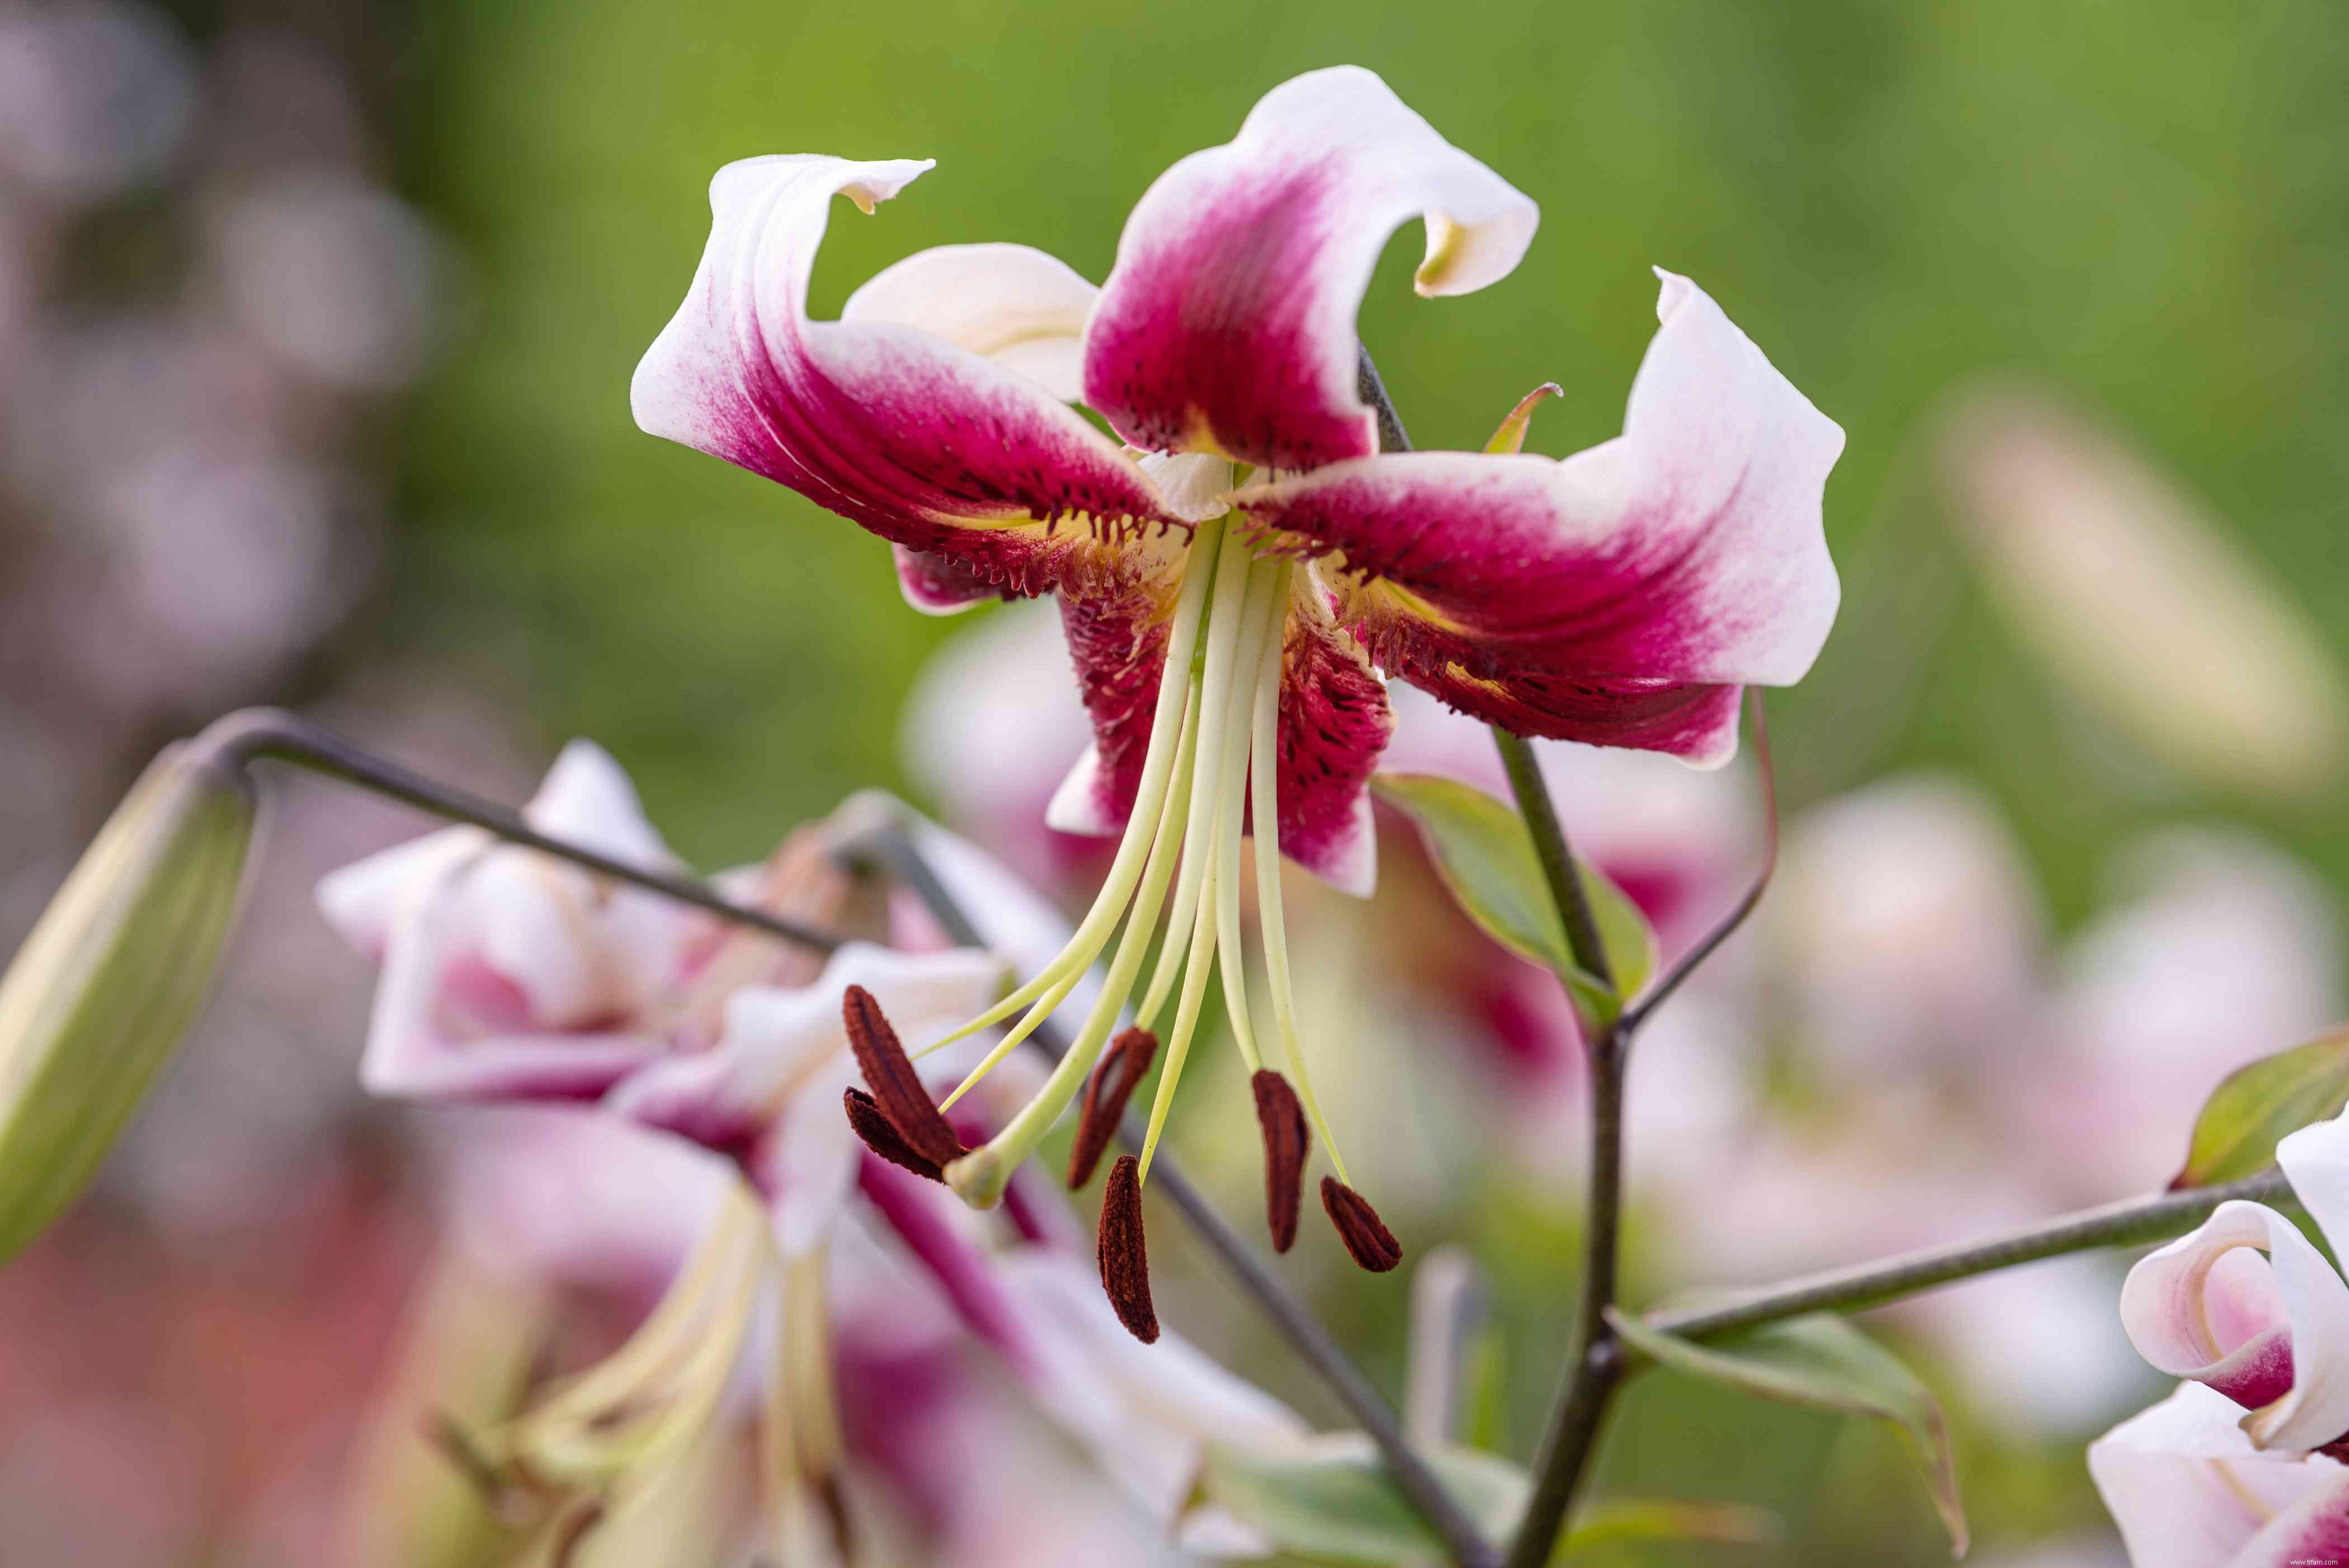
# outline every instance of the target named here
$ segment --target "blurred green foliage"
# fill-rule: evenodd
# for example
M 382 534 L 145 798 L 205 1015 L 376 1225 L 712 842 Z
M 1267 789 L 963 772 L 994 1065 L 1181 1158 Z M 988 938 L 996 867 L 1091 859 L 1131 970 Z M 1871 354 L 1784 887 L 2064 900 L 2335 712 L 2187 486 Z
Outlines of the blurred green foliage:
M 476 270 L 461 349 L 418 412 L 404 483 L 413 516 L 386 636 L 499 687 L 553 739 L 592 733 L 625 759 L 678 844 L 706 864 L 746 857 L 859 784 L 896 781 L 899 699 L 945 627 L 903 607 L 882 544 L 772 485 L 636 431 L 626 397 L 634 363 L 681 297 L 706 234 L 705 181 L 722 161 L 768 150 L 938 158 L 938 170 L 869 221 L 839 204 L 814 290 L 820 315 L 878 266 L 922 246 L 986 238 L 1037 243 L 1099 280 L 1134 197 L 1174 158 L 1227 137 L 1263 89 L 1309 67 L 1354 60 L 1541 202 L 1546 227 L 1516 275 L 1465 300 L 1421 303 L 1406 284 L 1416 232 L 1392 246 L 1363 314 L 1362 329 L 1422 446 L 1476 445 L 1528 387 L 1555 377 L 1568 392 L 1537 418 L 1531 447 L 1557 455 L 1611 435 L 1652 319 L 1652 263 L 1692 274 L 1851 437 L 1827 505 L 1851 593 L 1844 623 L 1813 681 L 1775 707 L 1795 802 L 1897 763 L 1948 764 L 1983 778 L 2005 799 L 2067 917 L 2085 908 L 2104 850 L 2147 822 L 2213 809 L 2244 811 L 2343 878 L 2349 863 L 2334 810 L 2251 810 L 2115 760 L 1963 583 L 1924 481 L 1921 425 L 1955 387 L 1986 374 L 2032 377 L 2095 409 L 2209 500 L 2349 655 L 2349 13 L 2334 0 L 2280 0 L 2248 11 L 2170 0 L 2047 6 L 2026 0 L 1378 6 L 1319 3 L 1093 8 L 1066 1 L 866 7 L 609 0 L 425 4 L 405 68 L 408 184 L 462 242 Z M 1711 1406 L 1661 1377 L 1636 1394 L 1608 1477 L 1797 1509 L 1785 1563 L 1930 1563 L 1944 1552 L 1899 1456 L 1819 1418 Z M 1510 1415 L 1524 1443 L 1543 1401 L 1569 1237 L 1514 1209 L 1481 1227 L 1517 1346 Z M 2095 1518 L 2073 1448 L 2043 1456 L 1964 1457 L 1984 1548 Z M 1382 1371 L 1392 1371 L 1401 1287 L 1347 1298 Z

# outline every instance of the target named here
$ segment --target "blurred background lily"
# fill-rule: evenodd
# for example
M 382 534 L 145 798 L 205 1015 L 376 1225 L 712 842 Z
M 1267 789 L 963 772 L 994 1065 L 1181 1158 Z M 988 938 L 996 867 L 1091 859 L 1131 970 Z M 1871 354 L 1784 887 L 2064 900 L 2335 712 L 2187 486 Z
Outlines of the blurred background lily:
M 289 703 L 483 793 L 520 802 L 570 735 L 609 747 L 683 862 L 740 865 L 866 785 L 893 786 L 1081 909 L 1102 848 L 1038 825 L 1086 734 L 1064 653 L 1018 605 L 936 623 L 905 614 L 885 549 L 791 496 L 635 431 L 626 387 L 705 230 L 708 170 L 768 150 L 938 157 L 954 170 L 879 224 L 839 222 L 812 284 L 817 315 L 901 254 L 982 237 L 1035 243 L 1096 280 L 1143 185 L 1297 71 L 1355 59 L 1554 215 L 1513 280 L 1434 306 L 1411 299 L 1412 239 L 1381 259 L 1363 332 L 1422 444 L 1468 448 L 1491 430 L 1490 387 L 1559 383 L 1529 447 L 1560 456 L 1617 429 L 1658 263 L 1697 276 L 1851 438 L 1826 504 L 1846 609 L 1809 683 L 1773 701 L 1785 862 L 1763 919 L 1655 1023 L 1633 1070 L 1634 1283 L 1648 1294 L 1944 1241 L 2164 1181 L 2219 1077 L 2342 1018 L 2349 565 L 2343 553 L 2349 21 L 2327 0 L 2281 0 L 2256 21 L 2170 1 L 2066 17 L 2013 0 L 1951 12 L 1855 3 L 1771 11 L 1706 0 L 1571 12 L 1290 6 L 1275 30 L 1226 0 L 1104 27 L 1061 0 L 968 15 L 916 3 L 885 40 L 852 14 L 590 0 L 288 5 L 15 1 L 0 8 L 0 936 L 11 952 L 157 746 L 240 702 Z M 64 1223 L 0 1275 L 0 1562 L 317 1563 L 368 1488 L 419 1484 L 416 1518 L 461 1535 L 473 1495 L 415 1434 L 429 1409 L 511 1410 L 525 1357 L 582 1367 L 626 1337 L 699 1228 L 683 1184 L 647 1244 L 483 1243 L 460 1112 L 369 1100 L 357 1077 L 374 973 L 315 913 L 319 877 L 420 830 L 406 813 L 297 784 L 270 790 L 227 982 L 148 1111 Z M 1388 1162 L 1381 1209 L 1426 1245 L 1458 1238 L 1490 1266 L 1494 1332 L 1462 1401 L 1464 1437 L 1526 1451 L 1569 1286 L 1578 1042 L 1555 987 L 1453 915 L 1407 829 L 1383 820 L 1381 892 L 1365 907 L 1286 883 L 1303 1011 L 1366 1068 L 1330 1077 L 1331 1109 Z M 2082 1459 L 2084 1444 L 2166 1391 L 2121 1332 L 2118 1259 L 2089 1257 L 1962 1287 L 1885 1316 L 1951 1409 L 1981 1562 L 2106 1568 L 2125 1559 Z M 962 1488 L 990 1452 L 1049 1495 L 1092 1560 L 1142 1560 L 1164 1532 L 968 1339 L 934 1301 L 889 1330 L 866 1313 L 838 1351 L 849 1453 L 888 1453 L 930 1545 L 967 1563 L 1035 1546 L 1025 1492 Z M 1640 1385 L 1599 1478 L 1602 1491 L 1742 1498 L 1783 1519 L 1776 1546 L 1594 1549 L 1590 1563 L 1896 1564 L 1947 1561 L 1893 1456 L 1817 1417 L 1735 1405 L 1660 1375 Z M 1671 954 L 1735 898 L 1763 844 L 1756 779 L 1543 748 L 1575 840 L 1643 904 Z M 1160 1309 L 1217 1361 L 1313 1428 L 1342 1424 L 1172 1232 L 1152 1235 Z M 1391 1389 L 1403 1384 L 1407 1289 L 1302 1253 L 1284 1266 Z M 1393 766 L 1497 784 L 1488 740 L 1400 690 Z M 1260 1153 L 1244 1115 L 1179 1119 L 1178 1150 L 1236 1214 L 1259 1202 Z M 1242 1096 L 1227 1049 L 1204 1041 L 1185 1096 Z M 858 1387 L 895 1410 L 952 1409 L 904 1433 L 858 1429 Z M 2187 1439 L 2144 1418 L 2110 1438 L 2172 1456 Z M 730 1496 L 747 1438 L 692 1482 Z M 452 1322 L 542 1336 L 471 1345 Z

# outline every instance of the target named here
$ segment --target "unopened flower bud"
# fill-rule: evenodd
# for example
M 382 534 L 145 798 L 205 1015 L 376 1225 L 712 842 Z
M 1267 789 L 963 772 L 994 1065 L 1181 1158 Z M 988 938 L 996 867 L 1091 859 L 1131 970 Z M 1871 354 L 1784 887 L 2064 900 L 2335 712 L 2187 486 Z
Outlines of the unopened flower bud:
M 218 755 L 181 745 L 159 755 L 109 818 L 0 978 L 0 1264 L 13 1259 L 80 1192 L 197 1016 L 211 988 L 233 919 L 254 823 L 253 797 L 238 771 Z

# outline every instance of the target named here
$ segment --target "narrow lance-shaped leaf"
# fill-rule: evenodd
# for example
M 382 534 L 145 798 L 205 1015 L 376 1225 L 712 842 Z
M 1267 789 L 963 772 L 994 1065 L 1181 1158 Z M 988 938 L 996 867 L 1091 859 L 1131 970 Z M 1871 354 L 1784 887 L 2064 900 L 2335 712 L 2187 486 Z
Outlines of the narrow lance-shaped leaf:
M 1841 1316 L 1823 1313 L 1775 1324 L 1704 1346 L 1653 1329 L 1635 1317 L 1610 1309 L 1609 1318 L 1627 1345 L 1661 1365 L 1693 1377 L 1776 1401 L 1881 1419 L 1899 1429 L 1926 1470 L 1930 1488 L 1957 1556 L 1965 1554 L 1969 1532 L 1957 1491 L 1953 1456 L 1944 1417 L 1930 1390 L 1900 1362 Z
M 1558 1558 L 1569 1563 L 1578 1553 L 1621 1543 L 1651 1541 L 1687 1541 L 1720 1544 L 1764 1546 L 1777 1543 L 1784 1534 L 1782 1520 L 1769 1511 L 1741 1503 L 1683 1499 L 1611 1499 L 1580 1507 L 1561 1545 Z
M 2234 1181 L 2273 1167 L 2278 1140 L 2300 1128 L 2337 1116 L 2349 1105 L 2349 1026 L 2249 1064 L 2227 1077 L 2209 1096 L 2195 1121 L 2185 1164 L 2170 1184 L 2172 1191 Z
M 1577 861 L 1616 983 L 1609 988 L 1575 964 L 1524 820 L 1511 806 L 1471 786 L 1442 777 L 1382 772 L 1372 780 L 1375 796 L 1405 814 L 1420 831 L 1441 876 L 1461 908 L 1490 936 L 1518 954 L 1554 970 L 1568 985 L 1586 1027 L 1595 1031 L 1610 1022 L 1653 974 L 1657 957 L 1656 935 L 1642 913 L 1615 883 L 1586 861 Z

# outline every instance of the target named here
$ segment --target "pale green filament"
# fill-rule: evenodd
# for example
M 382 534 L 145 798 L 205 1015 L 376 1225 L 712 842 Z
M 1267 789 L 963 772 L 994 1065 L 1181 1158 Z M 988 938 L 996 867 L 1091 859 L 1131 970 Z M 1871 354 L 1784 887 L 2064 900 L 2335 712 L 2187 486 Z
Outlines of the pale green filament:
M 1263 1066 L 1250 1020 L 1240 925 L 1239 841 L 1247 801 L 1250 738 L 1240 723 L 1242 705 L 1259 684 L 1259 669 L 1268 634 L 1267 611 L 1289 572 L 1286 561 L 1269 558 L 1253 563 L 1242 618 L 1241 638 L 1226 703 L 1234 721 L 1215 784 L 1216 819 L 1207 885 L 1212 893 L 1218 959 L 1223 977 L 1226 1011 L 1241 1057 L 1252 1075 Z
M 1263 660 L 1255 697 L 1252 727 L 1251 800 L 1259 927 L 1277 1030 L 1302 1101 L 1341 1182 L 1351 1182 L 1312 1088 L 1299 1038 L 1284 923 L 1278 818 L 1278 725 L 1285 663 L 1278 642 Z M 1287 562 L 1281 564 L 1279 588 L 1269 613 L 1270 636 L 1280 639 L 1286 623 L 1293 570 Z
M 1236 688 L 1233 669 L 1245 625 L 1252 559 L 1237 546 L 1219 559 L 1203 675 L 1203 722 L 1194 776 L 1208 780 L 1209 789 L 1193 789 L 1170 931 L 1183 931 L 1205 902 L 1214 857 L 1216 830 L 1226 752 L 1236 745 L 1244 750 L 1247 738 L 1232 721 Z M 1163 951 L 1136 1016 L 1143 1027 L 1154 1026 L 1177 975 L 1186 971 L 1179 948 L 1171 940 Z M 1192 963 L 1203 962 L 1195 953 Z
M 1196 1027 L 1216 946 L 1216 930 L 1211 907 L 1203 901 L 1195 903 L 1185 969 L 1185 982 L 1149 1120 L 1148 1130 L 1139 1161 L 1138 1178 L 1147 1177 Z M 1176 928 L 1170 923 L 1168 946 L 1173 947 Z
M 1040 1091 L 988 1142 L 947 1168 L 947 1181 L 968 1201 L 985 1208 L 999 1200 L 1011 1172 L 1050 1130 L 1097 1062 L 1135 980 L 1162 910 L 1181 846 L 1174 828 L 1185 815 L 1194 777 L 1193 757 L 1201 717 L 1202 694 L 1170 663 L 1165 679 L 1186 695 L 1177 747 L 1176 782 L 1163 802 L 1142 883 L 1102 989 L 1078 1036 Z M 965 1088 L 1002 1057 L 1009 1045 L 998 1047 L 965 1084 Z
M 1152 1020 L 1166 1000 L 1164 988 L 1179 971 L 1183 984 L 1138 1171 L 1146 1180 L 1199 1021 L 1206 987 L 1221 955 L 1227 1006 L 1239 1048 L 1252 1073 L 1261 1064 L 1248 1021 L 1237 916 L 1237 838 L 1245 788 L 1248 738 L 1234 719 L 1254 686 L 1268 637 L 1266 616 L 1288 568 L 1282 562 L 1254 562 L 1237 615 L 1242 634 L 1228 676 L 1218 684 L 1211 645 L 1207 699 L 1211 717 L 1220 713 L 1225 722 L 1222 755 L 1210 762 L 1204 745 L 1193 776 L 1211 780 L 1211 790 L 1195 789 L 1183 863 L 1190 897 L 1179 884 L 1166 943 L 1142 1016 Z M 1188 921 L 1191 940 L 1179 949 L 1175 938 Z M 1229 602 L 1218 592 L 1218 612 Z
M 1166 646 L 1165 669 L 1154 714 L 1152 734 L 1128 826 L 1095 903 L 1061 954 L 1033 978 L 939 1043 L 947 1044 L 999 1023 L 1039 1001 L 1062 981 L 1087 969 L 1106 944 L 1136 887 L 1155 839 L 1155 825 L 1172 779 L 1188 685 L 1181 674 L 1190 664 L 1213 583 L 1221 581 L 1224 521 L 1217 519 L 1197 525 Z M 1247 557 L 1235 551 L 1244 571 Z
M 1187 690 L 1173 779 L 1156 824 L 1151 856 L 1112 967 L 1125 964 L 1128 946 L 1137 948 L 1130 968 L 1139 969 L 1139 946 L 1145 945 L 1156 923 L 1175 857 L 1176 841 L 1171 841 L 1174 829 L 1183 819 L 1193 787 L 1192 764 L 1200 714 L 1195 690 Z M 995 1068 L 1062 1004 L 1082 977 L 1082 970 L 1054 986 L 940 1104 L 941 1111 L 949 1109 Z M 1118 992 L 1111 1014 L 1122 1006 L 1131 985 L 1131 976 Z

